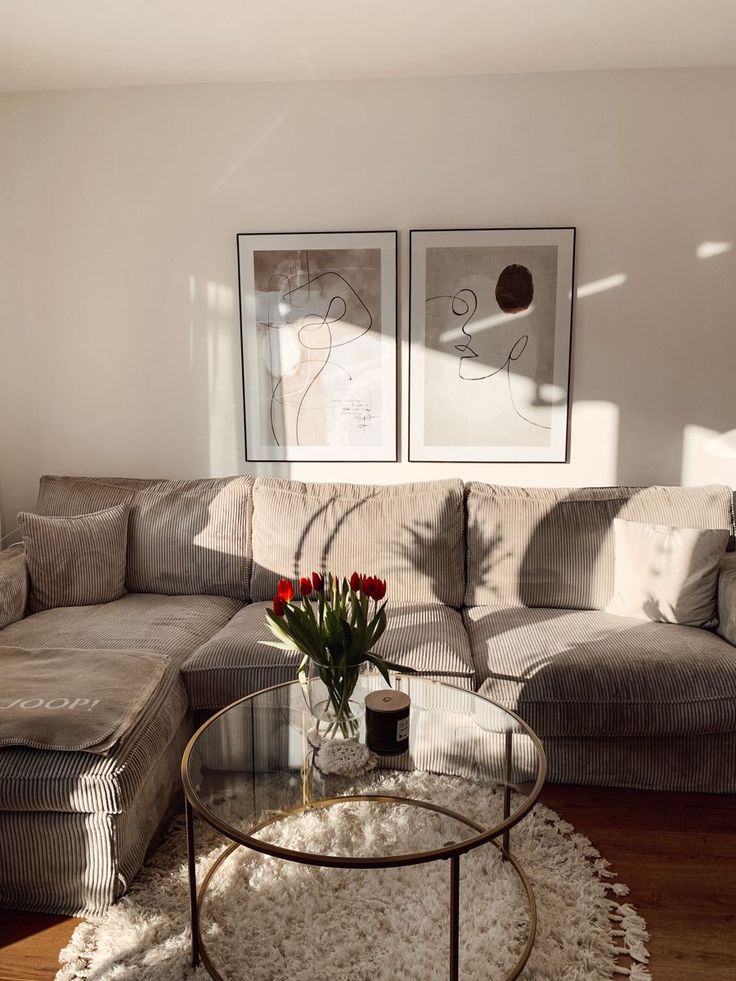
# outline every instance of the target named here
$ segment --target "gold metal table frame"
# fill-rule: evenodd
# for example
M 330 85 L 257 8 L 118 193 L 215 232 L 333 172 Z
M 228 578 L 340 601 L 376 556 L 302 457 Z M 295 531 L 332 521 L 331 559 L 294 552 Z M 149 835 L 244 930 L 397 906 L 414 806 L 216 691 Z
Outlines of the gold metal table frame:
M 520 976 L 530 956 L 536 934 L 537 918 L 536 904 L 530 879 L 510 850 L 510 830 L 528 814 L 540 795 L 546 774 L 546 757 L 539 738 L 520 717 L 489 699 L 485 699 L 509 716 L 533 742 L 538 754 L 539 766 L 536 780 L 525 802 L 514 814 L 510 814 L 513 741 L 511 732 L 506 732 L 504 768 L 505 772 L 503 821 L 491 830 L 459 813 L 432 803 L 406 797 L 372 794 L 333 797 L 307 801 L 301 805 L 284 810 L 251 826 L 247 832 L 239 831 L 221 820 L 199 798 L 189 778 L 189 761 L 196 742 L 209 727 L 235 706 L 270 691 L 286 687 L 295 683 L 287 682 L 252 694 L 230 704 L 207 720 L 191 738 L 184 752 L 181 767 L 185 801 L 192 945 L 192 966 L 196 967 L 200 961 L 215 981 L 227 981 L 218 971 L 205 947 L 200 928 L 201 914 L 208 888 L 217 870 L 237 848 L 242 847 L 288 861 L 325 868 L 372 869 L 393 868 L 443 860 L 450 861 L 450 981 L 459 981 L 460 856 L 485 844 L 493 845 L 513 868 L 525 891 L 529 908 L 529 923 L 526 941 L 516 963 L 502 981 L 513 981 Z M 287 849 L 253 837 L 260 831 L 286 818 L 311 810 L 330 807 L 347 802 L 359 802 L 418 807 L 448 816 L 477 832 L 476 836 L 460 842 L 421 852 L 380 857 L 353 857 L 324 855 Z M 232 842 L 214 861 L 198 889 L 196 875 L 195 813 Z M 421 680 L 451 688 L 459 687 L 427 679 Z M 309 764 L 305 759 L 305 771 Z

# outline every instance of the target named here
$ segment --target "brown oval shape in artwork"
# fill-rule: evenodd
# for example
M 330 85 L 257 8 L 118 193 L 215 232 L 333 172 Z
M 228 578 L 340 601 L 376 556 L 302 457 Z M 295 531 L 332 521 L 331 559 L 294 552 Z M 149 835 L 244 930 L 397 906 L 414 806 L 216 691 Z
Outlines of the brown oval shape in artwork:
M 531 273 L 526 266 L 515 264 L 505 266 L 498 279 L 495 292 L 495 296 L 500 309 L 506 313 L 518 313 L 528 309 L 532 302 L 534 293 L 534 287 Z

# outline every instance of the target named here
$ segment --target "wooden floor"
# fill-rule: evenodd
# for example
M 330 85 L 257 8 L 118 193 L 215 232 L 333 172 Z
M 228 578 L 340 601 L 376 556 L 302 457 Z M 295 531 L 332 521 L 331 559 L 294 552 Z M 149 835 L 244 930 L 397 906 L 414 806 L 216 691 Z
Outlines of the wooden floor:
M 547 786 L 542 799 L 591 839 L 631 889 L 630 900 L 646 919 L 651 933 L 651 968 L 654 981 L 734 981 L 736 977 L 736 798 L 557 786 Z M 50 981 L 54 978 L 59 950 L 66 944 L 78 920 L 0 911 L 0 981 Z

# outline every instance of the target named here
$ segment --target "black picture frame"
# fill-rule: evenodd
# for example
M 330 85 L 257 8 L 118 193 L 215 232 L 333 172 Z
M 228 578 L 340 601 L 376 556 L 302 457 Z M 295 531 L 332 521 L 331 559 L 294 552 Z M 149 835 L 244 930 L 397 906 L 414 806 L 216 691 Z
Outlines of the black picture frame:
M 409 289 L 408 460 L 413 463 L 568 463 L 570 458 L 570 422 L 573 324 L 574 315 L 576 227 L 571 225 L 540 226 L 412 229 L 409 234 Z M 520 297 L 521 309 L 504 310 L 493 297 L 483 296 L 483 309 L 492 315 L 475 322 L 476 330 L 511 325 L 516 318 L 527 318 L 525 329 L 546 332 L 547 360 L 551 336 L 552 358 L 548 381 L 518 378 L 510 369 L 527 351 L 529 335 L 520 347 L 511 346 L 505 361 L 499 357 L 484 365 L 468 327 L 481 307 L 478 291 L 468 284 L 482 283 L 485 295 L 493 282 L 497 295 L 501 277 L 494 270 L 518 266 L 525 249 L 543 273 L 541 296 L 547 309 L 535 310 L 533 301 Z M 510 442 L 505 432 L 497 445 L 491 431 L 486 442 L 470 441 L 480 422 L 496 432 L 530 429 L 529 445 Z M 447 303 L 449 312 L 434 316 L 430 336 L 436 365 L 428 372 L 421 360 L 427 357 L 427 302 Z M 555 395 L 530 408 L 517 406 L 513 387 L 527 387 L 530 381 L 538 391 L 548 390 Z M 489 379 L 497 388 L 502 380 L 508 388 L 508 404 L 504 408 L 502 392 L 497 391 L 495 400 L 484 397 L 482 383 Z M 427 383 L 442 393 L 442 406 L 427 405 Z M 441 249 L 458 249 L 442 269 Z M 487 249 L 487 272 L 480 273 L 481 249 Z M 427 275 L 427 249 L 439 250 L 431 259 L 430 284 Z M 437 325 L 445 317 L 449 329 L 435 337 Z M 464 361 L 469 361 L 476 372 L 463 378 Z M 467 291 L 468 310 L 457 299 L 457 293 Z M 443 441 L 455 431 L 466 443 Z M 554 318 L 550 331 L 549 303 L 554 295 Z M 481 382 L 481 385 L 457 386 L 456 373 L 461 381 Z M 542 443 L 541 430 L 549 430 L 549 446 Z M 533 297 L 535 275 L 527 269 Z M 438 295 L 427 286 L 441 283 Z M 552 249 L 557 249 L 552 280 Z M 462 420 L 471 420 L 462 433 Z M 543 410 L 549 410 L 549 425 Z
M 245 461 L 251 463 L 343 463 L 394 462 L 398 461 L 400 412 L 398 374 L 399 369 L 398 264 L 398 230 L 367 230 L 361 231 L 283 232 L 240 232 L 236 236 L 242 388 L 243 398 Z M 273 396 L 254 373 L 259 365 L 254 350 L 259 326 L 271 333 L 273 321 L 260 322 L 255 311 L 259 303 L 255 253 L 265 253 L 260 265 L 270 261 L 274 270 L 282 267 L 270 253 L 307 253 L 307 282 L 289 282 L 288 294 L 298 293 L 319 278 L 321 290 L 331 282 L 338 291 L 329 300 L 308 298 L 324 310 L 325 343 L 310 349 L 329 351 L 324 364 L 316 373 L 338 366 L 353 382 L 358 374 L 358 387 L 373 384 L 372 393 L 379 388 L 369 377 L 379 363 L 381 401 L 380 424 L 381 441 L 377 449 L 357 446 L 353 449 L 310 446 L 301 442 L 303 399 L 281 409 L 283 433 L 273 425 Z M 352 343 L 353 339 L 334 345 L 332 339 L 337 322 L 346 330 L 353 326 L 357 341 L 365 341 L 376 320 L 374 300 L 369 307 L 346 277 L 336 269 L 322 269 L 313 278 L 309 272 L 308 259 L 310 251 L 318 253 L 380 250 L 378 281 L 375 268 L 353 271 L 353 275 L 363 276 L 369 290 L 378 291 L 380 319 L 379 350 L 362 343 L 361 356 L 351 370 L 331 360 L 335 349 Z M 341 414 L 353 430 L 371 426 L 374 432 L 378 424 L 365 398 L 339 399 L 337 393 L 329 411 Z M 263 440 L 263 421 L 258 398 L 270 398 L 271 428 L 274 446 Z M 330 320 L 331 313 L 349 307 L 366 321 L 355 326 L 340 316 Z M 314 318 L 308 329 L 320 329 L 319 314 L 306 313 L 302 319 Z M 301 374 L 310 375 L 309 354 Z M 260 385 L 255 400 L 250 384 Z M 274 272 L 271 278 L 283 279 L 283 273 Z M 300 344 L 304 326 L 296 331 Z M 284 321 L 284 327 L 292 327 L 295 322 Z

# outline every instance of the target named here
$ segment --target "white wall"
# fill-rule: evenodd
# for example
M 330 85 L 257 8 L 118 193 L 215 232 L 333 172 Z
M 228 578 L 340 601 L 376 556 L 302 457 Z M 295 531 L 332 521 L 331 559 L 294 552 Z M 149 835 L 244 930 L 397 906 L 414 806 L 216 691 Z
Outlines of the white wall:
M 736 248 L 699 259 L 701 242 L 736 242 L 736 70 L 593 73 L 331 83 L 206 86 L 15 95 L 0 99 L 0 143 L 2 230 L 0 372 L 0 493 L 5 529 L 13 528 L 15 511 L 34 505 L 38 477 L 42 472 L 185 476 L 245 472 L 239 356 L 235 236 L 238 231 L 303 230 L 575 224 L 578 228 L 577 285 L 624 276 L 622 284 L 580 297 L 575 312 L 571 457 L 568 465 L 293 465 L 291 475 L 312 479 L 396 481 L 453 475 L 518 484 L 596 484 L 721 480 L 736 485 L 736 439 L 720 435 L 736 429 Z M 406 337 L 407 238 L 401 238 L 402 328 Z

